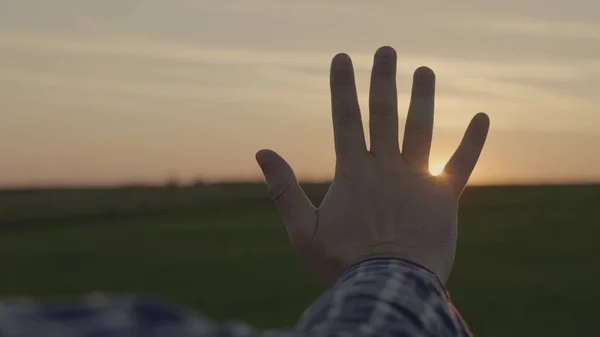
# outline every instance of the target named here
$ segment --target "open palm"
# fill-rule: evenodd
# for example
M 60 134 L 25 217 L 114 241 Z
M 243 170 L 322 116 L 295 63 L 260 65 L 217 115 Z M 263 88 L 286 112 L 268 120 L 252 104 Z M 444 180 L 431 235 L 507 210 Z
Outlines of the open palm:
M 375 55 L 371 78 L 369 114 L 370 150 L 366 144 L 351 60 L 346 54 L 339 54 L 334 57 L 331 67 L 331 91 L 336 162 L 335 175 L 328 192 L 319 208 L 314 207 L 299 185 L 291 168 L 281 157 L 271 150 L 262 150 L 257 153 L 257 160 L 265 175 L 270 193 L 283 217 L 291 241 L 309 266 L 323 282 L 331 285 L 351 263 L 363 258 L 379 256 L 397 257 L 413 261 L 431 269 L 444 283 L 449 276 L 453 265 L 456 247 L 458 200 L 477 162 L 487 136 L 489 120 L 486 114 L 478 113 L 471 121 L 460 145 L 439 176 L 429 174 L 429 158 L 432 139 L 434 110 L 435 74 L 428 68 L 422 67 L 415 71 L 410 104 L 401 151 L 399 144 L 398 108 L 396 81 L 396 53 L 391 47 L 381 47 Z

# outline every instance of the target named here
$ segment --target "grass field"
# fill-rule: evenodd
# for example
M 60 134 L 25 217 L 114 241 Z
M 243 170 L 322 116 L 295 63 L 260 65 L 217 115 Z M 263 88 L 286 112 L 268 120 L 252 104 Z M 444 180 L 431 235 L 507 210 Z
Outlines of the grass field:
M 8 295 L 69 296 L 93 290 L 143 293 L 188 305 L 216 320 L 233 319 L 245 320 L 261 327 L 283 327 L 294 323 L 299 315 L 323 290 L 297 258 L 288 242 L 283 226 L 262 184 L 231 184 L 188 188 L 128 188 L 108 190 L 38 190 L 0 192 L 0 292 Z M 537 187 L 481 187 L 467 189 L 461 202 L 459 242 L 457 260 L 448 288 L 457 306 L 477 336 L 594 336 L 599 334 L 598 316 L 600 303 L 600 186 L 541 186 Z M 312 199 L 318 203 L 327 186 L 309 185 L 307 189 Z

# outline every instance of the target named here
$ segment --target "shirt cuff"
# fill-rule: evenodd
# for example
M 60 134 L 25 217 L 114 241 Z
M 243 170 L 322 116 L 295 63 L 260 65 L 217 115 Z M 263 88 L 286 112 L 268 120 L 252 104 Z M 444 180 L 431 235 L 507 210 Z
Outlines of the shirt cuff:
M 445 288 L 444 284 L 433 271 L 413 261 L 405 259 L 393 257 L 370 257 L 368 258 L 361 259 L 355 262 L 344 271 L 338 282 L 339 283 L 343 282 L 351 278 L 356 277 L 359 273 L 371 270 L 389 269 L 399 265 L 412 270 L 420 276 L 428 280 L 432 280 L 437 286 L 437 290 L 446 297 L 450 298 Z

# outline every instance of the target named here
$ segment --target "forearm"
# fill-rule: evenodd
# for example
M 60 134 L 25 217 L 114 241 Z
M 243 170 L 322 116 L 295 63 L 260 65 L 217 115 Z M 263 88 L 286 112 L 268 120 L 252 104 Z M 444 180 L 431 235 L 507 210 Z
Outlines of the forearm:
M 45 302 L 4 300 L 0 302 L 0 335 L 4 337 L 50 337 L 59 336 L 64 337 L 101 336 L 114 337 L 120 336 L 169 337 L 212 337 L 216 336 L 231 337 L 267 337 L 358 336 L 409 336 L 413 337 L 430 336 L 468 336 L 467 328 L 454 310 L 446 296 L 442 285 L 433 274 L 406 261 L 389 259 L 373 259 L 356 263 L 347 270 L 338 283 L 323 295 L 308 309 L 295 327 L 289 330 L 262 332 L 243 324 L 215 324 L 198 315 L 160 303 L 134 297 L 111 298 L 105 297 L 88 297 L 75 302 Z
M 412 336 L 471 336 L 466 325 L 450 301 L 441 283 L 432 272 L 405 260 L 379 258 L 361 261 L 348 268 L 338 283 L 306 311 L 297 326 L 298 330 L 321 336 L 337 336 L 341 334 L 356 336 L 397 336 L 401 335 Z

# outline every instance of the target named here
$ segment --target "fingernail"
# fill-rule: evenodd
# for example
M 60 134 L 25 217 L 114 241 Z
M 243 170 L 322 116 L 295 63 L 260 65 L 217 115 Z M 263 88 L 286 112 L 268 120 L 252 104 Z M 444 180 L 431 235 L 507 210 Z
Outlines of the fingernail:
M 488 115 L 482 112 L 480 112 L 475 116 L 474 120 L 476 124 L 476 129 L 480 132 L 486 133 L 488 130 L 490 126 L 490 121 Z
M 373 74 L 384 75 L 395 75 L 396 67 L 396 53 L 394 49 L 390 47 L 386 46 L 378 49 L 374 57 Z
M 265 172 L 266 163 L 266 159 L 265 159 L 263 150 L 256 152 L 255 158 L 257 162 L 257 163 L 262 171 Z
M 433 71 L 429 68 L 425 66 L 418 67 L 415 71 L 414 75 L 415 79 L 419 79 L 426 80 L 434 79 L 435 75 Z
M 339 85 L 354 85 L 354 74 L 352 64 L 350 57 L 346 54 L 341 53 L 335 56 L 332 62 L 332 78 L 333 82 Z
M 332 69 L 335 75 L 346 78 L 348 75 L 353 73 L 353 69 L 352 62 L 351 58 L 346 54 L 341 53 L 335 56 L 332 62 Z
M 416 69 L 414 73 L 413 82 L 413 94 L 429 96 L 434 94 L 435 90 L 435 74 L 430 68 L 422 66 Z
M 396 52 L 392 47 L 388 46 L 383 46 L 377 50 L 376 55 L 375 53 L 376 58 L 383 60 L 392 60 L 396 58 Z
M 336 55 L 335 55 L 332 61 L 335 70 L 345 70 L 349 68 L 351 64 L 351 60 L 350 56 L 344 53 L 340 53 Z

